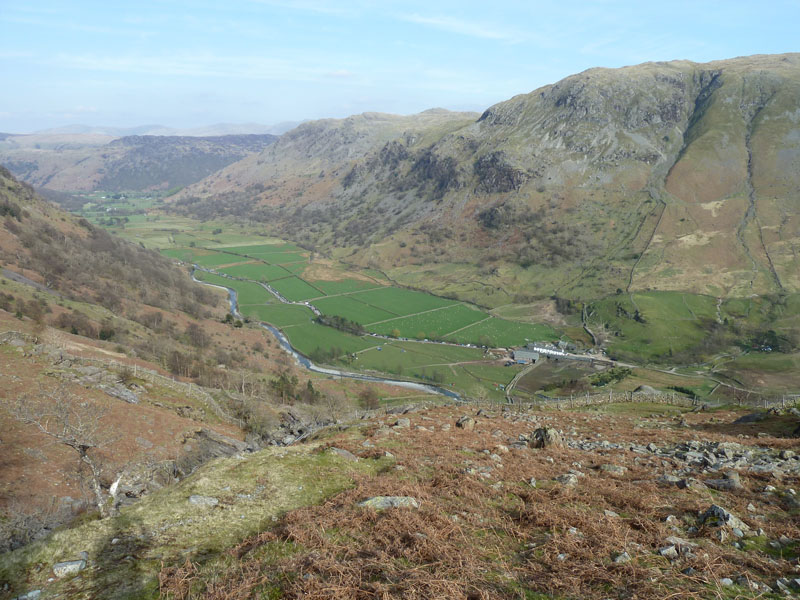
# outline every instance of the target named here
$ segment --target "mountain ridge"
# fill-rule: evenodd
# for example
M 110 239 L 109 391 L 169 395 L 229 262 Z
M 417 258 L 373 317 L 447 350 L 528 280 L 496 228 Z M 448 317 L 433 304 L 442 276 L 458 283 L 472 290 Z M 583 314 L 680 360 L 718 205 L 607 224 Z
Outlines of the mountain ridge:
M 354 259 L 362 265 L 374 264 L 409 282 L 421 266 L 431 273 L 428 280 L 452 286 L 468 298 L 477 298 L 478 287 L 459 287 L 467 268 L 445 273 L 453 263 L 491 263 L 486 283 L 521 290 L 533 286 L 540 295 L 563 294 L 579 298 L 655 286 L 729 296 L 798 288 L 800 267 L 794 248 L 799 220 L 792 199 L 800 187 L 797 115 L 800 92 L 800 53 L 780 55 L 762 55 L 705 63 L 686 61 L 653 62 L 617 69 L 594 68 L 489 107 L 481 116 L 447 128 L 420 127 L 415 134 L 344 140 L 333 154 L 320 144 L 325 122 L 310 122 L 284 135 L 281 143 L 184 190 L 177 199 L 178 210 L 208 216 L 247 212 L 273 224 L 283 234 L 337 253 L 336 248 L 355 249 Z M 292 139 L 305 139 L 306 164 L 329 165 L 316 184 L 303 186 L 301 172 L 273 159 L 274 153 Z
M 229 164 L 261 150 L 277 139 L 274 135 L 238 134 L 204 137 L 139 135 L 116 137 L 94 134 L 75 135 L 69 134 L 58 135 L 10 136 L 0 142 L 0 163 L 4 164 L 17 176 L 35 186 L 63 192 L 90 191 L 98 189 L 106 191 L 131 191 L 164 190 L 193 183 Z

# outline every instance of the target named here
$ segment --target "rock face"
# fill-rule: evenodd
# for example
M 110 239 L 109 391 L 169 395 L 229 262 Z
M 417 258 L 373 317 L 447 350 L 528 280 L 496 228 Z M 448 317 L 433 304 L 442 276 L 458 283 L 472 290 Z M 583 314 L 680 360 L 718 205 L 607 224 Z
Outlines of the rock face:
M 719 505 L 714 504 L 701 515 L 699 521 L 701 524 L 712 527 L 723 527 L 733 529 L 737 529 L 746 535 L 752 534 L 751 528 L 740 519 Z
M 738 472 L 734 471 L 727 471 L 723 479 L 712 479 L 704 481 L 705 486 L 722 491 L 726 491 L 739 490 L 743 488 L 740 477 Z
M 102 385 L 98 388 L 111 396 L 132 404 L 137 404 L 139 401 L 138 395 L 121 384 L 117 384 L 112 386 Z
M 193 495 L 189 497 L 188 502 L 194 506 L 210 508 L 219 505 L 219 501 L 216 497 L 212 497 L 197 495 Z
M 476 422 L 472 417 L 467 416 L 463 416 L 456 421 L 456 427 L 464 429 L 466 431 L 470 431 L 474 430 Z
M 654 395 L 658 393 L 656 389 L 648 385 L 641 385 L 634 390 L 634 393 L 638 393 L 646 395 Z
M 764 420 L 767 416 L 765 412 L 755 412 L 741 417 L 735 420 L 733 424 L 747 424 L 759 422 Z
M 416 498 L 405 496 L 377 496 L 362 501 L 358 505 L 362 507 L 369 508 L 379 511 L 395 508 L 410 508 L 417 509 L 421 506 Z
M 624 475 L 627 471 L 627 468 L 623 466 L 612 464 L 603 464 L 598 468 L 602 471 L 617 477 Z
M 58 578 L 77 573 L 86 568 L 86 561 L 82 559 L 70 561 L 60 562 L 53 565 L 53 573 Z
M 354 454 L 347 450 L 334 447 L 330 447 L 329 451 L 334 454 L 337 455 L 346 460 L 355 462 L 359 460 Z
M 577 475 L 573 473 L 566 473 L 555 478 L 555 482 L 556 481 L 567 487 L 573 487 L 577 484 L 579 479 Z
M 561 448 L 565 446 L 564 440 L 558 430 L 551 428 L 539 428 L 532 433 L 529 445 L 533 448 Z

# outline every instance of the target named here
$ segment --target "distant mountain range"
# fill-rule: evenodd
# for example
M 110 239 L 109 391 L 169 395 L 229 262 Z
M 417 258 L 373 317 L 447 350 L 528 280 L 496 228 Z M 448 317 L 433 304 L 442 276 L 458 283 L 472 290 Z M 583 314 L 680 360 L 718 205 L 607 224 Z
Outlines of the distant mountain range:
M 278 138 L 273 134 L 209 136 L 188 136 L 138 135 L 115 137 L 98 133 L 61 133 L 9 136 L 0 141 L 0 161 L 15 175 L 33 186 L 61 192 L 165 190 L 194 183 L 226 166 L 247 156 L 261 151 Z
M 650 63 L 618 69 L 592 69 L 492 106 L 482 114 L 433 109 L 409 116 L 375 113 L 305 122 L 280 136 L 179 137 L 126 136 L 118 139 L 99 129 L 78 134 L 65 131 L 0 139 L 0 161 L 30 184 L 59 191 L 165 189 L 178 185 L 188 186 L 172 199 L 172 210 L 198 217 L 241 216 L 261 220 L 275 233 L 365 266 L 380 268 L 401 282 L 495 306 L 517 295 L 591 298 L 628 290 L 673 289 L 724 296 L 800 291 L 800 54 L 750 56 L 702 64 L 684 61 Z
M 35 131 L 32 135 L 99 135 L 117 137 L 140 135 L 181 136 L 193 136 L 200 137 L 253 134 L 260 135 L 266 134 L 279 135 L 299 125 L 300 121 L 289 121 L 270 125 L 265 125 L 257 123 L 220 123 L 201 127 L 189 128 L 172 128 L 157 124 L 151 125 L 144 125 L 126 128 L 103 126 L 94 126 L 75 124 Z

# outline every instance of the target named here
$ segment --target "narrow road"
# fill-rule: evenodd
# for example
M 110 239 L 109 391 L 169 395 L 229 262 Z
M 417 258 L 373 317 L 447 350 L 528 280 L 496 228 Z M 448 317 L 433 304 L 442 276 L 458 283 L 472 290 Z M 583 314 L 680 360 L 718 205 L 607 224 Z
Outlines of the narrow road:
M 505 394 L 507 401 L 511 402 L 511 393 L 513 389 L 522 377 L 526 375 L 538 366 L 541 361 L 536 361 L 538 362 L 532 363 L 516 374 L 509 384 L 507 385 L 505 390 Z

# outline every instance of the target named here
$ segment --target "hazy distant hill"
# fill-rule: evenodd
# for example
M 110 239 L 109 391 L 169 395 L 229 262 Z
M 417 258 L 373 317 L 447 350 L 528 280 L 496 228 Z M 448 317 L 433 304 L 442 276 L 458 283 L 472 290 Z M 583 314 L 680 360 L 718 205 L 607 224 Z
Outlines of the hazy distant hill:
M 403 116 L 379 113 L 366 113 L 342 119 L 327 119 L 306 122 L 286 133 L 270 148 L 236 163 L 208 178 L 188 191 L 183 197 L 196 196 L 209 197 L 215 194 L 245 193 L 256 202 L 259 198 L 271 204 L 290 205 L 297 201 L 303 204 L 326 198 L 341 185 L 341 180 L 350 170 L 354 161 L 363 159 L 381 145 L 401 137 L 410 143 L 433 142 L 447 133 L 461 128 L 477 118 L 477 113 L 459 113 L 438 109 L 434 109 L 415 115 Z
M 284 135 L 278 143 L 184 190 L 179 209 L 205 215 L 239 211 L 281 224 L 287 235 L 322 247 L 347 246 L 362 248 L 353 259 L 381 266 L 407 281 L 425 271 L 425 282 L 446 286 L 502 286 L 543 295 L 555 293 L 583 297 L 629 288 L 689 289 L 721 295 L 800 289 L 800 54 L 746 57 L 703 64 L 686 61 L 651 63 L 619 69 L 592 69 L 495 105 L 478 118 L 422 114 L 413 117 L 359 116 L 346 120 L 309 122 Z
M 66 134 L 93 135 L 106 135 L 114 137 L 119 137 L 139 135 L 196 136 L 206 137 L 211 136 L 238 135 L 259 135 L 268 134 L 279 135 L 297 126 L 300 122 L 282 122 L 271 125 L 267 125 L 256 123 L 219 123 L 206 126 L 191 128 L 173 128 L 158 124 L 142 125 L 129 128 L 105 126 L 93 126 L 76 124 L 36 131 L 33 135 L 62 135 Z
M 234 135 L 203 137 L 177 136 L 129 136 L 117 138 L 95 133 L 52 133 L 9 137 L 0 142 L 0 163 L 5 165 L 18 177 L 39 188 L 47 188 L 59 191 L 87 191 L 97 189 L 109 191 L 164 189 L 191 184 L 230 164 L 265 148 L 278 138 L 273 135 Z

